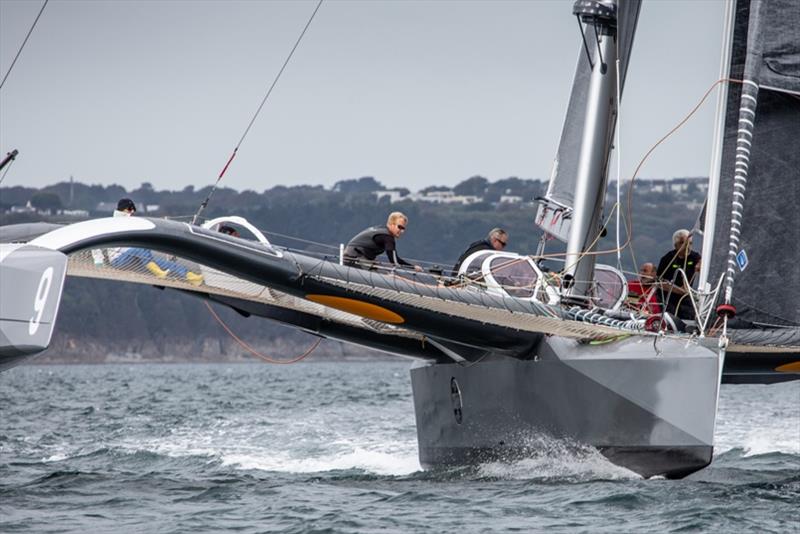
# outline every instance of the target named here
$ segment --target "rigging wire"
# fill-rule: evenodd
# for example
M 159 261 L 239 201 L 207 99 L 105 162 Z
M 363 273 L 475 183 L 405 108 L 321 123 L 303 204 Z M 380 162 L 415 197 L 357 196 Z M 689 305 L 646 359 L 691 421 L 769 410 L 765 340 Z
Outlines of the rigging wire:
M 581 35 L 588 62 L 591 68 L 594 69 L 594 65 L 592 61 L 591 54 L 588 48 L 588 45 L 586 41 L 585 32 L 581 20 L 580 15 L 576 15 L 576 19 L 579 26 L 579 30 Z
M 0 175 L 0 183 L 1 185 L 6 176 L 6 175 L 11 167 L 11 164 L 9 164 L 6 168 L 2 175 L 1 177 Z
M 632 201 L 633 191 L 633 185 L 641 169 L 652 154 L 660 145 L 685 125 L 689 120 L 701 107 L 716 86 L 722 83 L 744 83 L 740 79 L 722 78 L 714 82 L 704 95 L 686 116 L 675 126 L 657 141 L 642 157 L 628 181 L 625 211 L 622 216 L 625 221 L 626 238 L 625 242 L 612 249 L 594 251 L 588 250 L 580 254 L 578 259 L 588 255 L 601 255 L 614 253 L 631 247 L 633 235 Z M 537 255 L 536 257 L 543 259 L 566 257 L 566 252 Z M 600 238 L 598 234 L 591 246 L 595 245 Z M 610 220 L 610 216 L 602 226 L 605 227 Z
M 742 84 L 744 80 L 728 78 L 721 78 L 713 83 L 691 111 L 673 128 L 653 145 L 644 156 L 637 166 L 632 175 L 628 186 L 627 203 L 626 209 L 628 216 L 626 220 L 626 232 L 628 236 L 623 247 L 630 246 L 632 258 L 634 257 L 632 244 L 633 230 L 632 198 L 633 196 L 634 182 L 640 170 L 645 162 L 658 146 L 678 130 L 683 127 L 705 102 L 715 88 L 722 83 L 737 83 Z M 685 269 L 688 255 L 684 260 L 684 267 Z M 689 285 L 689 295 L 693 291 Z M 681 300 L 687 296 L 682 295 Z
M 269 88 L 234 149 L 219 175 L 214 185 L 207 196 L 200 205 L 190 224 L 195 224 L 216 190 L 221 180 L 237 154 L 238 150 L 249 132 L 288 64 L 299 45 L 324 0 L 319 0 L 316 7 L 312 13 L 291 50 Z
M 21 53 L 34 29 L 45 8 L 49 1 L 50 0 L 45 0 L 31 27 L 21 45 L 8 70 L 0 83 L 0 88 L 1 90 L 16 63 Z
M 588 250 L 582 253 L 578 259 L 588 255 L 602 255 L 616 252 L 621 249 L 630 248 L 632 252 L 633 226 L 632 207 L 633 185 L 641 169 L 652 154 L 660 145 L 685 125 L 703 105 L 716 86 L 722 83 L 743 83 L 741 79 L 723 78 L 714 82 L 698 102 L 683 119 L 656 142 L 645 154 L 641 159 L 636 167 L 629 180 L 625 210 L 627 214 L 625 221 L 626 239 L 624 243 L 612 249 L 592 251 Z M 566 256 L 566 253 L 554 253 L 541 256 L 543 258 L 548 257 L 553 258 Z M 592 247 L 599 239 L 599 235 L 592 244 Z
M 619 39 L 615 40 L 617 50 L 616 51 L 616 129 L 615 127 L 616 141 L 615 145 L 617 162 L 616 191 L 616 203 L 621 206 L 621 147 L 620 143 L 621 119 L 621 79 L 620 70 L 621 66 L 620 55 L 620 46 Z M 616 215 L 616 232 L 617 260 L 617 268 L 622 271 L 622 252 L 620 248 L 620 234 L 621 210 L 617 210 Z
M 644 155 L 630 177 L 625 211 L 621 209 L 622 203 L 616 204 L 612 207 L 611 213 L 607 216 L 603 227 L 607 226 L 612 217 L 616 216 L 613 210 L 619 210 L 627 233 L 625 242 L 612 249 L 595 251 L 589 250 L 582 253 L 581 257 L 591 255 L 600 255 L 614 253 L 630 247 L 632 256 L 633 254 L 631 243 L 633 235 L 632 204 L 633 185 L 642 167 L 652 154 L 664 141 L 675 133 L 686 124 L 691 117 L 698 111 L 716 86 L 724 82 L 737 83 L 742 83 L 742 80 L 724 78 L 715 81 L 703 96 L 687 115 L 675 126 L 657 141 Z M 338 247 L 324 243 L 300 238 L 271 231 L 263 230 L 268 234 L 282 237 L 288 239 L 338 251 Z M 567 255 L 563 252 L 530 256 L 535 259 L 557 259 Z M 600 238 L 599 234 L 589 248 L 597 243 Z M 416 260 L 422 263 L 436 263 Z M 323 2 L 320 0 L 318 7 Z M 200 216 L 196 214 L 194 218 Z
M 325 248 L 337 251 L 338 254 L 339 247 L 325 243 L 301 238 L 277 232 L 272 231 L 262 230 L 263 232 L 267 233 L 271 236 L 276 236 L 281 237 L 285 239 L 313 245 L 321 248 Z
M 597 50 L 599 59 L 600 71 L 604 75 L 606 72 L 607 66 L 603 59 L 599 33 L 597 28 L 597 24 L 595 20 L 592 25 L 594 29 L 595 39 L 597 46 Z
M 309 355 L 318 347 L 322 340 L 322 337 L 318 338 L 314 344 L 305 352 L 299 356 L 286 360 L 276 360 L 257 351 L 237 336 L 219 316 L 213 309 L 208 302 L 204 303 L 212 315 L 223 328 L 240 346 L 253 355 L 268 363 L 275 364 L 291 364 L 300 361 Z
M 731 79 L 720 79 L 714 83 L 691 111 L 674 127 L 651 147 L 639 163 L 631 177 L 627 198 L 627 208 L 626 213 L 621 213 L 621 203 L 616 203 L 612 209 L 612 213 L 607 216 L 606 225 L 614 215 L 613 210 L 618 210 L 616 215 L 624 220 L 627 237 L 625 243 L 621 245 L 617 241 L 617 247 L 610 250 L 585 251 L 581 256 L 598 255 L 617 252 L 629 247 L 635 265 L 635 257 L 631 243 L 633 235 L 632 211 L 631 207 L 633 184 L 642 166 L 659 145 L 678 130 L 695 114 L 705 101 L 713 89 L 719 84 L 724 82 L 741 83 L 741 80 Z M 449 289 L 457 289 L 469 286 L 485 286 L 486 282 L 481 282 L 482 276 L 458 282 L 449 286 Z M 270 232 L 272 234 L 322 247 L 334 249 L 337 248 L 323 243 L 298 238 L 287 235 Z M 530 256 L 534 259 L 545 259 L 562 257 L 566 253 L 555 253 L 537 256 Z M 527 260 L 528 256 L 502 264 L 501 269 L 505 269 L 517 263 Z M 418 282 L 403 276 L 404 281 L 413 285 L 428 286 L 431 284 Z M 393 268 L 387 268 L 387 274 L 396 276 Z M 588 249 L 590 249 L 600 240 L 599 234 Z M 380 270 L 384 267 L 379 264 L 375 267 Z M 507 286 L 513 288 L 520 289 L 520 286 Z M 506 287 L 503 283 L 500 287 Z
M 695 106 L 682 120 L 661 138 L 646 152 L 635 169 L 630 179 L 628 189 L 626 210 L 628 214 L 626 226 L 626 232 L 629 234 L 623 247 L 627 247 L 631 243 L 633 222 L 632 209 L 633 184 L 640 171 L 644 164 L 653 152 L 668 138 L 685 125 L 688 121 L 700 108 L 705 102 L 712 92 L 719 84 L 727 82 L 736 83 L 744 83 L 740 80 L 727 78 L 723 78 L 714 82 Z
M 737 301 L 742 304 L 745 309 L 751 309 L 777 320 L 784 322 L 786 324 L 770 324 L 769 327 L 779 328 L 794 327 L 800 326 L 800 323 L 791 319 L 781 316 L 761 308 L 746 301 L 737 296 Z M 759 323 L 763 325 L 767 323 Z

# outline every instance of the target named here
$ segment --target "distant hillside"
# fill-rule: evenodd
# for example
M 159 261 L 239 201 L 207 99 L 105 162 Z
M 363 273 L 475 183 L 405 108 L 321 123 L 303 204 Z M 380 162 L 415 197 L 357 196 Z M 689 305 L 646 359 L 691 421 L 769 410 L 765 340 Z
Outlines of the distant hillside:
M 337 247 L 366 226 L 383 223 L 389 211 L 402 211 L 410 217 L 409 229 L 398 244 L 403 258 L 427 260 L 449 268 L 469 243 L 484 236 L 491 227 L 502 226 L 510 232 L 510 250 L 533 254 L 542 235 L 533 222 L 536 210 L 533 200 L 547 188 L 542 181 L 511 178 L 494 182 L 475 176 L 452 188 L 432 187 L 415 194 L 403 189 L 388 195 L 382 184 L 368 177 L 338 182 L 331 191 L 319 186 L 275 187 L 262 192 L 218 189 L 204 215 L 209 218 L 227 214 L 241 215 L 261 229 L 276 243 L 298 249 L 317 248 L 311 242 Z M 142 286 L 69 278 L 66 288 L 53 348 L 41 359 L 87 361 L 134 361 L 138 359 L 231 360 L 246 358 L 245 354 L 216 323 L 201 300 L 173 292 Z M 149 182 L 130 192 L 121 187 L 64 182 L 40 189 L 20 187 L 0 188 L 0 225 L 40 220 L 71 222 L 87 217 L 108 215 L 119 197 L 131 197 L 140 207 L 140 216 L 191 216 L 209 192 L 209 188 L 158 192 Z M 633 245 L 637 262 L 656 261 L 670 247 L 673 230 L 693 227 L 705 197 L 702 179 L 681 179 L 672 181 L 649 181 L 636 186 L 632 197 Z M 232 312 L 223 315 L 241 337 L 278 358 L 304 351 L 315 338 L 261 319 L 245 319 Z M 362 351 L 327 342 L 317 351 L 324 357 L 351 357 Z M 614 248 L 613 220 L 607 236 L 598 244 L 602 250 Z M 622 257 L 627 270 L 634 266 L 629 251 Z M 614 264 L 617 256 L 609 255 L 603 262 Z

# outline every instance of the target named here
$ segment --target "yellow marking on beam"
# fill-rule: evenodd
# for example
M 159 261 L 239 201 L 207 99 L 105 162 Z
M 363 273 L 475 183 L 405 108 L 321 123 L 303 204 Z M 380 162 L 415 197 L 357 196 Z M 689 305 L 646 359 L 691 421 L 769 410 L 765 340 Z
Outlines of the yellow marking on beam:
M 354 299 L 327 295 L 307 294 L 305 298 L 316 303 L 366 318 L 386 323 L 396 324 L 400 324 L 405 322 L 404 318 L 398 314 L 390 310 L 380 306 Z
M 776 371 L 783 372 L 795 372 L 800 373 L 800 361 L 796 361 L 791 363 L 782 365 L 775 368 Z

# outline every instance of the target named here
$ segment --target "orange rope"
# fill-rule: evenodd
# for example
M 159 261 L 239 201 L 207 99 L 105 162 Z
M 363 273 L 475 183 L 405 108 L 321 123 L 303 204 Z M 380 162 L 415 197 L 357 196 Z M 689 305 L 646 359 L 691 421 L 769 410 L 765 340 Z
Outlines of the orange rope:
M 243 348 L 255 356 L 268 363 L 277 364 L 290 364 L 295 363 L 303 359 L 312 353 L 318 346 L 321 342 L 323 338 L 319 338 L 306 352 L 299 356 L 288 360 L 276 360 L 260 353 L 251 347 L 237 336 L 223 321 L 213 309 L 208 302 L 204 303 L 212 315 L 216 320 L 235 341 Z
M 626 221 L 626 230 L 628 234 L 628 238 L 621 248 L 626 248 L 630 243 L 632 239 L 632 230 L 633 226 L 632 213 L 632 198 L 633 184 L 641 168 L 652 153 L 663 142 L 684 125 L 698 110 L 704 103 L 716 87 L 722 83 L 738 83 L 742 85 L 743 81 L 738 79 L 722 78 L 713 83 L 693 109 L 673 128 L 653 145 L 644 156 L 639 163 L 629 181 L 629 185 L 627 199 L 627 209 L 628 217 Z

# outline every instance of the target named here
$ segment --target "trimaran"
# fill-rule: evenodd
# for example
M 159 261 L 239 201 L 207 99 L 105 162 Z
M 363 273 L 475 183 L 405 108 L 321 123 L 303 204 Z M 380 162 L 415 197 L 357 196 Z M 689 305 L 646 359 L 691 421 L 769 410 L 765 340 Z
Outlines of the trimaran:
M 411 373 L 421 464 L 428 467 L 524 457 L 536 451 L 538 437 L 545 436 L 594 447 L 615 463 L 646 476 L 682 477 L 707 465 L 712 458 L 717 408 L 724 358 L 747 358 L 758 352 L 783 364 L 782 377 L 798 377 L 800 340 L 798 209 L 800 114 L 800 7 L 790 1 L 739 0 L 728 3 L 721 95 L 705 225 L 704 259 L 699 289 L 694 296 L 696 315 L 692 333 L 662 329 L 668 318 L 655 321 L 624 306 L 627 288 L 624 276 L 615 268 L 596 264 L 593 246 L 602 227 L 602 209 L 618 106 L 640 9 L 640 1 L 578 0 L 572 8 L 584 30 L 572 91 L 551 182 L 536 219 L 545 231 L 567 243 L 567 254 L 555 277 L 535 257 L 483 250 L 465 260 L 458 277 L 380 269 L 366 270 L 347 267 L 339 261 L 273 246 L 261 232 L 239 217 L 224 217 L 198 225 L 143 217 L 94 219 L 55 229 L 28 241 L 0 245 L 0 369 L 12 367 L 48 347 L 55 322 L 65 275 L 153 284 L 190 292 L 249 314 L 270 318 L 314 334 L 414 358 Z M 196 265 L 205 277 L 201 286 L 170 276 L 158 279 L 140 265 L 112 268 L 102 249 L 121 246 L 143 247 Z M 216 231 L 226 221 L 249 230 L 255 239 L 234 238 Z M 20 241 L 28 228 L 4 228 L 4 240 Z M 710 336 L 716 316 L 722 328 Z

